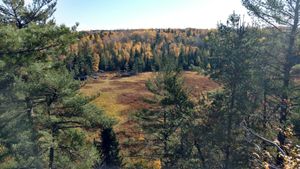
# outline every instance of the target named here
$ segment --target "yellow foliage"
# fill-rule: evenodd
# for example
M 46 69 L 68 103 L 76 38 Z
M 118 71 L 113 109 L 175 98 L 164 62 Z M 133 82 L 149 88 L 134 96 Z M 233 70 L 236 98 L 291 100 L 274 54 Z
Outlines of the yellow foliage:
M 207 69 L 211 69 L 211 65 L 208 63 L 207 65 Z
M 95 53 L 93 55 L 93 64 L 92 62 L 93 66 L 93 70 L 94 72 L 98 72 L 99 68 L 100 57 L 99 54 Z
M 140 141 L 144 141 L 145 139 L 144 135 L 141 133 L 140 132 L 138 139 Z
M 266 162 L 264 162 L 263 165 L 264 165 L 264 169 L 270 169 L 270 167 L 268 163 Z
M 76 44 L 72 44 L 69 49 L 70 51 L 70 53 L 74 54 L 78 54 L 78 43 L 74 43 Z
M 172 43 L 170 46 L 170 53 L 176 57 L 178 57 L 180 54 L 180 49 L 177 45 L 176 43 Z
M 139 42 L 135 44 L 134 45 L 132 48 L 132 53 L 135 53 L 137 51 L 139 53 L 141 53 L 141 45 L 142 47 L 141 42 Z
M 161 161 L 159 160 L 155 160 L 153 164 L 153 168 L 156 169 L 161 169 Z
M 4 146 L 0 144 L 0 154 L 4 152 L 5 151 L 5 147 Z
M 265 42 L 266 40 L 266 38 L 264 37 L 261 38 L 257 41 L 261 42 Z

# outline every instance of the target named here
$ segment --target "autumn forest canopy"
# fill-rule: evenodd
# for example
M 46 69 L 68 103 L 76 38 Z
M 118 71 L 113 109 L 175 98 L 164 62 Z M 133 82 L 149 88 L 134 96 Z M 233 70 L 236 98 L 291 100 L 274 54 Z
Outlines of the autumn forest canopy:
M 91 74 L 100 70 L 105 71 L 132 71 L 136 73 L 148 71 L 158 71 L 162 66 L 163 62 L 169 59 L 173 59 L 177 61 L 178 66 L 185 70 L 190 70 L 200 68 L 204 63 L 204 56 L 208 55 L 205 42 L 208 37 L 208 30 L 192 29 L 181 30 L 179 29 L 150 29 L 148 30 L 131 30 L 103 31 L 81 32 L 77 43 L 71 45 L 69 56 L 67 59 L 68 70 L 74 71 L 75 75 L 82 75 Z
M 215 29 L 188 28 L 184 29 L 166 28 L 77 31 L 78 23 L 71 27 L 57 24 L 53 15 L 56 11 L 57 0 L 1 0 L 0 6 L 0 169 L 82 169 L 180 169 L 236 169 L 251 168 L 280 169 L 300 169 L 300 51 L 300 0 L 240 0 L 242 5 L 255 20 L 255 24 L 245 23 L 240 14 L 233 12 L 225 23 L 219 23 Z

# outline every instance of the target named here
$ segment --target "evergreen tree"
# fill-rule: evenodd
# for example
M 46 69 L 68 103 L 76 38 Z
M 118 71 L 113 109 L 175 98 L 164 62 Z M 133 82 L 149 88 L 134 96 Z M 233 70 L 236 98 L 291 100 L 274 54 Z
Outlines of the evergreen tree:
M 98 147 L 98 151 L 100 152 L 101 156 L 101 163 L 95 168 L 106 168 L 111 169 L 116 168 L 116 169 L 121 167 L 122 165 L 122 160 L 120 156 L 119 144 L 115 134 L 112 128 L 105 128 L 101 133 L 101 141 L 99 146 Z
M 146 138 L 152 142 L 151 147 L 154 153 L 151 156 L 154 158 L 160 159 L 162 164 L 162 168 L 171 168 L 175 167 L 179 157 L 176 153 L 176 146 L 180 144 L 180 133 L 183 133 L 186 125 L 188 123 L 192 120 L 193 112 L 193 103 L 189 99 L 188 95 L 183 86 L 183 82 L 181 78 L 180 71 L 176 71 L 176 62 L 168 62 L 163 69 L 157 76 L 153 81 L 148 81 L 147 86 L 148 90 L 155 94 L 155 100 L 152 102 L 158 104 L 158 106 L 152 110 L 146 110 L 142 112 L 138 115 L 141 121 L 142 128 L 147 133 Z
M 27 5 L 25 4 L 25 0 L 3 0 L 3 4 L 1 5 L 0 6 L 0 22 L 3 24 L 9 24 L 14 25 L 18 28 L 20 29 L 28 26 L 28 25 L 32 23 L 43 24 L 47 22 L 52 16 L 55 11 L 55 7 L 58 1 L 54 0 L 34 0 L 31 4 Z
M 103 71 L 107 70 L 108 64 L 107 58 L 104 56 L 100 58 L 100 63 L 99 64 L 100 70 L 105 70 Z
M 134 56 L 133 64 L 132 69 L 135 73 L 138 73 L 142 71 L 140 65 L 140 57 L 138 52 L 136 49 Z
M 215 127 L 211 129 L 223 136 L 224 140 L 215 135 L 216 142 L 218 142 L 219 149 L 222 153 L 223 161 L 220 165 L 223 168 L 239 168 L 246 167 L 249 163 L 250 147 L 244 143 L 243 131 L 239 126 L 243 119 L 248 118 L 256 109 L 259 103 L 253 98 L 257 97 L 255 85 L 253 78 L 253 62 L 258 57 L 257 53 L 259 44 L 255 35 L 256 31 L 255 28 L 246 27 L 245 25 L 241 23 L 239 15 L 233 14 L 229 18 L 226 25 L 222 24 L 218 25 L 218 32 L 211 34 L 209 43 L 211 50 L 211 57 L 208 58 L 211 67 L 207 72 L 211 78 L 221 83 L 224 87 L 222 94 L 218 94 L 215 99 L 219 99 L 222 101 L 215 100 L 212 102 L 217 102 L 218 107 L 214 107 L 210 113 L 216 113 L 211 117 L 217 117 L 216 122 L 214 122 Z
M 32 110 L 34 117 L 33 121 L 36 127 L 39 126 L 38 132 L 39 134 L 38 139 L 45 141 L 37 143 L 41 145 L 39 154 L 43 156 L 43 161 L 48 164 L 49 168 L 55 168 L 59 166 L 63 168 L 74 166 L 75 162 L 77 166 L 82 166 L 91 167 L 97 159 L 97 154 L 91 143 L 87 142 L 84 133 L 85 129 L 94 129 L 99 130 L 104 127 L 111 125 L 111 121 L 104 116 L 102 111 L 89 104 L 90 99 L 79 96 L 77 92 L 79 88 L 78 82 L 74 81 L 71 75 L 63 68 L 61 66 L 48 68 L 41 67 L 40 65 L 34 65 L 30 72 L 30 75 L 26 83 L 20 84 L 27 94 L 26 98 L 36 104 Z M 81 157 L 81 154 L 86 154 L 85 157 Z M 39 72 L 44 72 L 41 76 Z
M 249 13 L 269 25 L 274 29 L 275 29 L 277 34 L 281 34 L 280 40 L 282 43 L 281 52 L 276 55 L 282 55 L 281 59 L 280 64 L 277 65 L 280 73 L 277 78 L 281 79 L 281 88 L 279 88 L 280 94 L 279 98 L 281 98 L 277 102 L 278 107 L 277 111 L 279 115 L 280 127 L 281 128 L 277 135 L 277 139 L 279 142 L 282 149 L 286 146 L 286 138 L 288 137 L 285 133 L 289 133 L 290 125 L 289 120 L 292 114 L 295 114 L 295 107 L 290 107 L 290 105 L 294 105 L 298 100 L 293 98 L 298 98 L 298 93 L 293 90 L 298 87 L 293 81 L 291 74 L 292 67 L 299 63 L 299 48 L 297 42 L 297 38 L 299 34 L 299 24 L 300 0 L 291 1 L 273 0 L 272 1 L 266 0 L 243 0 L 243 5 L 248 9 Z M 279 151 L 276 166 L 284 167 L 284 159 Z
M 187 70 L 188 69 L 188 65 L 185 54 L 184 55 L 184 50 L 182 47 L 180 50 L 180 54 L 178 59 L 178 63 L 179 67 L 180 67 L 184 70 Z
M 97 158 L 97 154 L 94 147 L 87 141 L 85 128 L 95 128 L 99 129 L 110 124 L 110 120 L 106 120 L 101 111 L 88 103 L 91 99 L 83 98 L 78 94 L 79 85 L 69 74 L 61 63 L 65 56 L 67 45 L 74 42 L 76 33 L 65 26 L 57 26 L 52 22 L 50 18 L 55 8 L 56 1 L 46 0 L 35 0 L 29 5 L 25 5 L 24 1 L 6 0 L 0 9 L 1 25 L 0 32 L 1 36 L 6 37 L 0 39 L 0 57 L 1 69 L 4 73 L 0 73 L 0 119 L 1 123 L 0 136 L 0 165 L 9 168 L 48 168 L 87 168 L 93 165 Z M 11 11 L 15 16 L 11 19 Z M 61 153 L 61 157 L 56 155 Z
M 0 58 L 2 65 L 2 69 L 4 73 L 0 75 L 1 84 L 6 84 L 0 86 L 0 95 L 1 119 L 3 125 L 0 131 L 0 143 L 6 151 L 1 158 L 1 162 L 7 163 L 11 163 L 12 167 L 28 167 L 41 168 L 41 158 L 38 152 L 36 127 L 33 121 L 33 116 L 32 112 L 34 104 L 30 99 L 26 98 L 26 93 L 21 87 L 17 89 L 16 84 L 27 81 L 29 76 L 29 66 L 34 62 L 49 62 L 48 58 L 52 58 L 58 60 L 57 56 L 63 53 L 64 49 L 63 44 L 67 44 L 74 39 L 70 29 L 63 26 L 59 27 L 51 23 L 44 23 L 48 18 L 48 14 L 41 15 L 37 18 L 29 18 L 18 15 L 23 15 L 24 7 L 30 13 L 39 13 L 45 9 L 48 3 L 38 3 L 41 1 L 34 1 L 33 8 L 26 8 L 23 1 L 5 1 L 6 7 L 1 6 L 1 15 L 2 19 L 0 31 L 3 37 L 0 41 L 1 50 L 0 51 Z M 9 19 L 9 13 L 5 13 L 15 7 L 15 15 L 19 20 Z M 39 8 L 34 8 L 42 4 Z M 57 51 L 56 55 L 52 51 Z

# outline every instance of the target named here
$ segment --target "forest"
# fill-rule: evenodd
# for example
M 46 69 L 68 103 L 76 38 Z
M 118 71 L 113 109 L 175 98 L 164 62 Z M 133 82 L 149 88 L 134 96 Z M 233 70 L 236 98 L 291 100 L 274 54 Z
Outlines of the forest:
M 78 23 L 71 27 L 57 24 L 53 15 L 56 10 L 57 0 L 33 0 L 28 3 L 23 0 L 2 0 L 0 6 L 0 169 L 175 169 L 296 169 L 300 168 L 300 31 L 300 0 L 241 0 L 240 2 L 255 20 L 253 24 L 245 23 L 240 15 L 233 12 L 225 23 L 218 23 L 217 29 L 197 29 L 193 28 L 179 29 L 137 29 L 78 31 Z M 130 108 L 125 113 L 120 108 Z
M 201 69 L 203 66 L 205 58 L 208 54 L 206 43 L 205 44 L 209 30 L 191 29 L 147 29 L 142 30 L 126 30 L 98 31 L 80 32 L 78 41 L 71 45 L 67 60 L 68 69 L 74 72 L 76 76 L 91 74 L 100 70 L 105 71 L 132 71 L 136 73 L 148 71 L 158 71 L 166 59 L 172 58 L 178 61 L 178 66 L 185 70 L 192 70 Z

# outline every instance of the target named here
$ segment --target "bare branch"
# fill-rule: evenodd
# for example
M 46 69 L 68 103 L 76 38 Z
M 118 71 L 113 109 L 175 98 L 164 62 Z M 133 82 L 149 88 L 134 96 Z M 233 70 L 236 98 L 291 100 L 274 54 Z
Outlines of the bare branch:
M 241 125 L 245 130 L 246 131 L 258 138 L 264 141 L 265 142 L 266 142 L 274 146 L 280 151 L 282 155 L 286 156 L 286 153 L 279 145 L 272 141 L 268 139 L 263 137 L 264 136 L 261 136 L 251 129 L 246 126 L 246 122 L 244 120 L 241 124 Z

